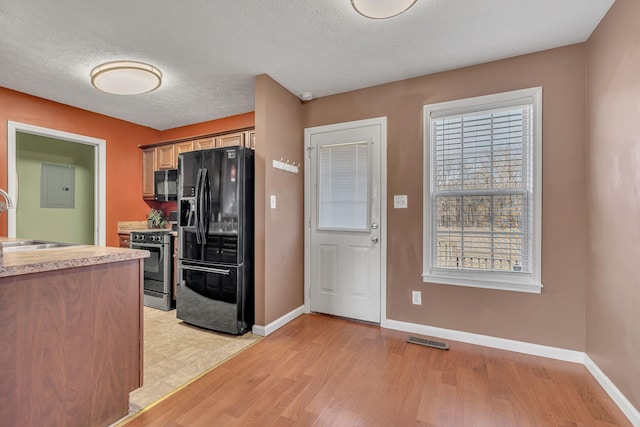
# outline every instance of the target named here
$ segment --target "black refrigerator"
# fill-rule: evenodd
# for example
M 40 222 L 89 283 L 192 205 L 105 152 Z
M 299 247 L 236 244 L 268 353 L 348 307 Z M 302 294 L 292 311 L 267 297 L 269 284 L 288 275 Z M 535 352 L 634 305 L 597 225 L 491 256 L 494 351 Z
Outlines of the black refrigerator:
M 249 331 L 254 323 L 254 232 L 254 151 L 240 146 L 236 146 L 181 153 L 178 157 L 178 215 L 179 269 L 176 300 L 177 318 L 194 325 L 212 330 L 239 335 Z

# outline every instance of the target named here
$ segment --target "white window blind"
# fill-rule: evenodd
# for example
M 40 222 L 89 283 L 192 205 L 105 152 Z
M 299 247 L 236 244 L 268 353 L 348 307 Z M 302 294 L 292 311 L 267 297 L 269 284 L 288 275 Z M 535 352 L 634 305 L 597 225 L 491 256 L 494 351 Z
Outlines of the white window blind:
M 535 166 L 540 164 L 539 153 L 539 103 L 535 89 L 425 106 L 425 120 L 429 154 L 425 158 L 429 163 L 424 165 L 428 172 L 425 207 L 429 211 L 425 216 L 425 280 L 444 279 L 444 283 L 481 286 L 477 282 L 500 282 L 499 289 L 506 282 L 513 281 L 533 286 L 526 291 L 534 291 L 540 288 L 539 240 L 540 207 L 539 176 Z M 531 96 L 522 96 L 525 91 Z
M 530 210 L 530 170 L 528 156 L 530 139 L 530 105 L 438 118 L 432 121 L 433 157 L 434 161 L 433 220 L 434 239 L 433 260 L 435 266 L 445 268 L 466 268 L 495 271 L 531 271 L 530 250 L 528 242 Z
M 369 164 L 369 142 L 359 142 L 319 146 L 318 191 L 318 229 L 332 229 L 366 231 L 368 227 L 369 190 L 368 186 Z

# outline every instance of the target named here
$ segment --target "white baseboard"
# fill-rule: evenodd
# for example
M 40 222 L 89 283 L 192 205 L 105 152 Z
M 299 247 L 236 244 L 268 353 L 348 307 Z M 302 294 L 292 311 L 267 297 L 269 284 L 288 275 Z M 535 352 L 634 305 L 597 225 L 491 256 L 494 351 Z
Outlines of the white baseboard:
M 633 426 L 640 427 L 640 412 L 634 406 L 620 391 L 615 385 L 586 353 L 584 356 L 584 364 L 590 372 L 625 415 L 629 419 Z
M 435 327 L 387 319 L 386 328 L 433 337 L 500 349 L 559 360 L 583 364 L 590 372 L 625 415 L 635 427 L 640 427 L 640 413 L 615 385 L 600 369 L 587 354 L 583 352 L 506 339 Z
M 304 313 L 304 305 L 302 305 L 265 326 L 258 325 L 254 325 L 252 329 L 252 334 L 260 336 L 266 336 L 274 332 L 281 327 L 290 322 Z
M 584 353 L 579 351 L 570 350 L 501 338 L 447 329 L 417 324 L 398 321 L 387 319 L 386 328 L 415 333 L 423 335 L 462 342 L 489 347 L 560 360 L 582 364 L 584 361 Z

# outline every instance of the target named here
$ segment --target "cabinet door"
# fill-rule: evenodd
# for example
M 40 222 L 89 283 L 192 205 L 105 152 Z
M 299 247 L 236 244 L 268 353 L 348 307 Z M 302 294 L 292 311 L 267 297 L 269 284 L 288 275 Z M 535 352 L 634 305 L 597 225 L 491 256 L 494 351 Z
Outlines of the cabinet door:
M 245 147 L 252 149 L 255 149 L 255 130 L 251 130 L 246 132 L 245 141 Z
M 215 138 L 212 137 L 208 138 L 204 138 L 193 141 L 194 148 L 192 149 L 197 150 L 214 148 L 214 139 Z
M 187 142 L 183 142 L 174 144 L 175 157 L 174 162 L 176 169 L 178 165 L 178 155 L 181 153 L 193 151 L 194 141 L 185 141 Z
M 119 246 L 125 248 L 130 248 L 130 234 L 126 233 L 119 233 Z
M 167 145 L 156 147 L 156 164 L 158 170 L 167 169 L 172 169 L 176 168 L 175 161 L 175 148 L 173 144 Z
M 142 151 L 142 187 L 143 199 L 154 199 L 154 172 L 156 168 L 155 165 L 155 148 L 149 148 Z
M 221 147 L 237 146 L 238 145 L 244 146 L 245 132 L 239 132 L 220 136 L 215 138 L 215 144 L 216 148 Z

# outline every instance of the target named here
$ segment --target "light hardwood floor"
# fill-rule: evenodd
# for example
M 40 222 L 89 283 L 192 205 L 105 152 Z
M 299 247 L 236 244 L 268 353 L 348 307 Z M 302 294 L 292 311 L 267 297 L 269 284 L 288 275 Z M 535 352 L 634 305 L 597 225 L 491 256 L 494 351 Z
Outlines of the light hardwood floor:
M 126 427 L 147 426 L 308 426 L 312 425 L 363 426 L 629 426 L 629 422 L 586 369 L 581 365 L 450 341 L 450 350 L 446 351 L 405 343 L 408 334 L 322 315 L 303 315 L 178 392 L 145 411 L 128 423 Z

